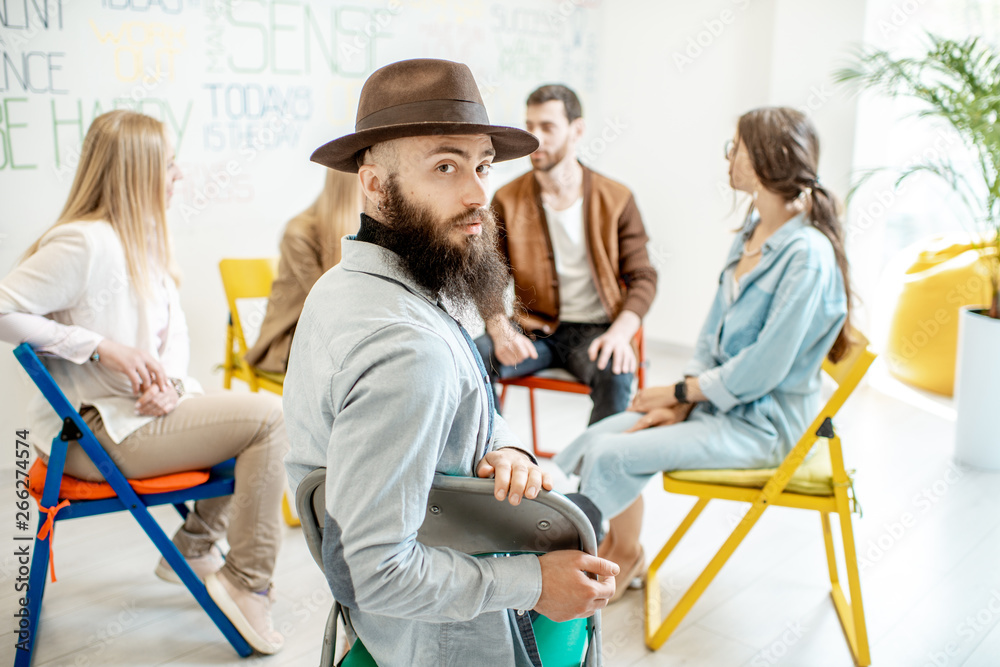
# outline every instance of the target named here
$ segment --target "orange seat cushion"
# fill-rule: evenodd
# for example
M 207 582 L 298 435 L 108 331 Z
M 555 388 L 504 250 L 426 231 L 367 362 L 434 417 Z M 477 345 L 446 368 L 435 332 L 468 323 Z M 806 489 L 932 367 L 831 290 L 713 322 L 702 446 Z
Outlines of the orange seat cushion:
M 176 473 L 157 477 L 127 481 L 138 494 L 149 494 L 169 492 L 190 488 L 208 482 L 210 472 L 202 470 Z M 94 482 L 83 480 L 64 474 L 62 478 L 59 493 L 59 499 L 80 500 L 93 500 L 110 498 L 117 495 L 108 482 Z M 40 503 L 47 473 L 47 464 L 37 457 L 29 472 L 28 484 L 30 494 Z

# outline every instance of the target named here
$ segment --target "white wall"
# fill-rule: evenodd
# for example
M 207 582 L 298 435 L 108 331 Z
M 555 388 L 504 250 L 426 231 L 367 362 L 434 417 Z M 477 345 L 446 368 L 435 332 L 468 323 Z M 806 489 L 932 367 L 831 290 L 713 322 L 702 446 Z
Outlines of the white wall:
M 14 0 L 0 4 L 0 276 L 10 270 L 26 247 L 54 221 L 68 193 L 82 136 L 96 114 L 120 106 L 136 108 L 166 121 L 186 177 L 177 187 L 169 217 L 184 278 L 180 293 L 192 334 L 192 373 L 208 388 L 221 388 L 221 375 L 211 369 L 223 359 L 226 308 L 217 267 L 221 257 L 275 255 L 283 224 L 319 194 L 325 169 L 307 161 L 313 148 L 353 130 L 358 95 L 365 79 L 377 67 L 409 57 L 440 57 L 467 63 L 475 73 L 493 122 L 522 126 L 524 98 L 541 82 L 565 80 L 586 96 L 597 99 L 601 44 L 601 2 L 535 2 L 531 0 L 354 0 L 350 2 L 291 0 Z M 0 424 L 11 430 L 25 427 L 25 405 L 35 390 L 16 379 L 20 373 L 7 344 L 0 344 Z M 501 183 L 530 168 L 526 159 L 498 166 L 494 181 Z
M 810 107 L 825 145 L 820 175 L 836 192 L 845 192 L 854 133 L 854 102 L 833 91 L 829 76 L 837 58 L 862 36 L 864 0 L 808 4 L 791 0 L 708 0 L 700 3 L 580 0 L 445 2 L 375 0 L 350 3 L 256 0 L 105 0 L 101 1 L 38 0 L 36 4 L 11 2 L 0 19 L 3 52 L 20 71 L 28 55 L 30 81 L 23 85 L 9 66 L 0 72 L 0 273 L 10 269 L 22 251 L 54 220 L 66 196 L 82 134 L 97 111 L 119 105 L 136 106 L 168 122 L 187 176 L 178 189 L 170 216 L 185 282 L 180 293 L 192 330 L 192 371 L 208 388 L 222 385 L 212 368 L 222 357 L 225 306 L 216 266 L 222 256 L 274 255 L 283 223 L 316 196 L 323 170 L 306 159 L 313 148 L 352 129 L 357 96 L 366 75 L 378 66 L 407 57 L 443 57 L 467 62 L 475 72 L 493 121 L 521 126 L 524 97 L 540 83 L 558 81 L 574 87 L 583 99 L 588 130 L 581 147 L 586 162 L 633 188 L 652 239 L 650 252 L 660 272 L 660 291 L 646 324 L 649 340 L 691 346 L 712 297 L 721 264 L 742 211 L 728 190 L 722 149 L 742 111 L 768 103 Z M 26 397 L 7 346 L 0 343 L 0 423 L 22 428 Z M 252 108 L 257 90 L 263 90 L 279 132 L 269 135 L 266 116 L 242 108 L 245 93 Z M 525 159 L 496 169 L 495 187 L 529 167 Z M 240 171 L 225 188 L 214 185 L 232 159 Z M 47 28 L 34 6 L 49 9 Z M 248 139 L 256 144 L 251 155 L 243 146 Z
M 606 45 L 616 45 L 621 58 L 608 58 L 603 64 L 601 81 L 605 98 L 604 113 L 624 118 L 629 128 L 609 146 L 598 167 L 633 188 L 652 240 L 651 253 L 660 274 L 659 294 L 645 325 L 648 339 L 691 346 L 712 300 L 727 249 L 745 210 L 743 201 L 734 209 L 723 154 L 723 143 L 732 137 L 738 116 L 761 105 L 782 105 L 805 108 L 817 125 L 822 143 L 820 176 L 836 193 L 846 193 L 854 134 L 854 103 L 831 84 L 830 73 L 851 43 L 861 41 L 865 0 L 830 3 L 796 2 L 792 0 L 710 0 L 703 2 L 617 3 L 604 22 Z

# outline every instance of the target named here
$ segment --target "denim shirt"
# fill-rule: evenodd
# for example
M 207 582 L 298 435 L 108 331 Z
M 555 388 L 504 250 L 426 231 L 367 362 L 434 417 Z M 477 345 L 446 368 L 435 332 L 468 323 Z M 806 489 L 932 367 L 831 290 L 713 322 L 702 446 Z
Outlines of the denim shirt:
M 533 609 L 542 590 L 539 559 L 532 555 L 480 560 L 450 549 L 427 547 L 416 540 L 435 473 L 473 476 L 479 459 L 490 449 L 522 445 L 492 408 L 483 374 L 458 324 L 440 306 L 435 295 L 418 284 L 389 249 L 349 238 L 343 241 L 343 261 L 320 278 L 309 293 L 293 339 L 282 399 L 291 449 L 284 460 L 293 490 L 310 470 L 326 466 L 326 511 L 323 548 L 324 571 L 335 598 L 349 610 L 353 627 L 379 665 L 519 665 L 528 664 L 506 609 Z
M 763 243 L 759 264 L 740 278 L 738 294 L 732 293 L 732 277 L 755 221 L 750 221 L 734 241 L 721 274 L 719 288 L 699 336 L 694 355 L 683 374 L 698 377 L 701 390 L 716 413 L 744 421 L 779 436 L 779 456 L 784 456 L 796 443 L 820 407 L 821 365 L 846 320 L 847 302 L 843 279 L 830 241 L 801 214 L 786 222 Z

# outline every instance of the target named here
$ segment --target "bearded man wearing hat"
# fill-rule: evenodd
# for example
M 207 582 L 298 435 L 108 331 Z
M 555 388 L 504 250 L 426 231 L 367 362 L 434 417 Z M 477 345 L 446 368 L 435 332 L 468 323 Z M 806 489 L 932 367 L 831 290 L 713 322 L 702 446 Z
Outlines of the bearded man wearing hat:
M 393 63 L 373 73 L 362 88 L 355 132 L 317 148 L 311 159 L 332 169 L 358 173 L 366 200 L 358 235 L 344 239 L 341 263 L 321 277 L 308 296 L 294 337 L 284 388 L 284 408 L 291 449 L 285 461 L 293 487 L 313 468 L 326 467 L 326 510 L 323 552 L 325 574 L 336 599 L 346 608 L 349 622 L 378 665 L 534 665 L 530 639 L 520 634 L 514 610 L 534 609 L 556 621 L 590 616 L 612 596 L 618 565 L 575 551 L 479 560 L 451 550 L 427 547 L 416 541 L 435 473 L 495 478 L 495 498 L 515 505 L 552 484 L 496 412 L 489 377 L 470 336 L 454 317 L 501 314 L 508 270 L 496 250 L 496 224 L 487 206 L 490 164 L 529 155 L 539 144 L 533 135 L 518 129 L 491 125 L 470 69 L 460 63 L 422 59 Z

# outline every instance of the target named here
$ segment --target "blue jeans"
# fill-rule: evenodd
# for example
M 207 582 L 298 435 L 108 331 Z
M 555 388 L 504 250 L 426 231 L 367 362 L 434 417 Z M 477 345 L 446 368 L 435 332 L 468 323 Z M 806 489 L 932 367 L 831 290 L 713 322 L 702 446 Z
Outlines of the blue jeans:
M 628 407 L 634 373 L 614 374 L 610 360 L 604 370 L 598 369 L 596 362 L 590 360 L 587 352 L 592 341 L 607 331 L 611 324 L 595 324 L 562 322 L 550 336 L 535 330 L 534 346 L 538 355 L 537 359 L 528 358 L 516 366 L 503 365 L 494 357 L 493 341 L 486 333 L 475 341 L 481 355 L 486 363 L 492 380 L 526 376 L 548 368 L 558 368 L 565 369 L 590 388 L 593 405 L 589 425 L 608 416 L 622 412 Z

